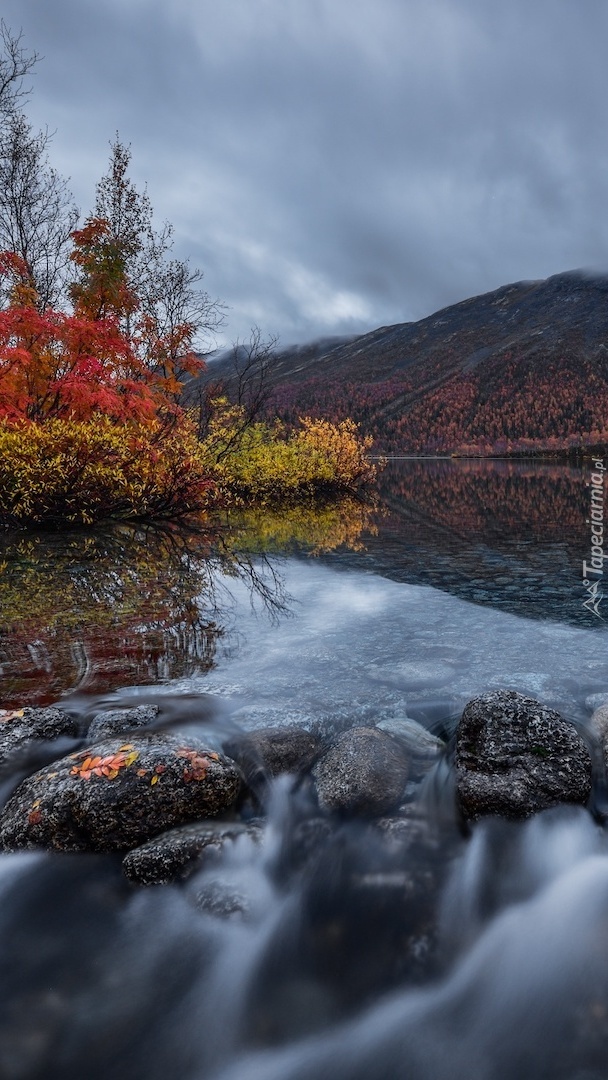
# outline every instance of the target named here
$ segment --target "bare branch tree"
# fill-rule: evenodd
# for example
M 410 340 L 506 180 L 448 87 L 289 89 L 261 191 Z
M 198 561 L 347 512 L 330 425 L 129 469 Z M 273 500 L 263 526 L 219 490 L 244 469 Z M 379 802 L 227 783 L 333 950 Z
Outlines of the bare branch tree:
M 30 90 L 24 83 L 24 79 L 40 58 L 36 52 L 27 52 L 22 43 L 22 32 L 15 33 L 0 19 L 0 248 L 17 253 L 25 262 L 42 310 L 61 301 L 67 275 L 69 237 L 77 222 L 78 215 L 66 182 L 50 165 L 47 152 L 51 137 L 48 130 L 35 133 L 22 110 L 22 105 Z
M 70 236 L 78 221 L 78 213 L 66 182 L 50 165 L 47 154 L 50 137 L 47 131 L 35 134 L 23 113 L 16 111 L 6 121 L 0 133 L 0 249 L 13 251 L 24 259 L 38 296 L 41 310 L 60 304 L 68 274 Z
M 225 308 L 219 300 L 212 299 L 206 291 L 200 287 L 204 275 L 202 271 L 191 266 L 188 260 L 167 259 L 168 248 L 161 243 L 158 247 L 142 253 L 146 257 L 146 265 L 140 266 L 139 293 L 142 312 L 154 320 L 158 333 L 168 342 L 177 341 L 176 330 L 181 326 L 188 325 L 192 327 L 192 348 L 202 352 L 208 349 L 214 334 L 223 325 Z M 180 367 L 180 347 L 169 345 L 167 359 L 176 377 L 180 380 L 185 374 Z
M 240 406 L 241 412 L 240 419 L 232 425 L 229 441 L 222 440 L 222 446 L 218 453 L 218 460 L 237 448 L 245 431 L 260 418 L 273 392 L 268 378 L 278 343 L 278 336 L 272 335 L 264 339 L 259 328 L 254 326 L 247 344 L 238 340 L 233 345 L 229 360 L 223 362 L 221 375 L 215 378 L 209 376 L 209 368 L 205 376 L 194 378 L 185 384 L 181 403 L 197 412 L 198 435 L 201 440 L 208 436 L 211 422 L 216 412 L 215 400 L 225 398 L 233 404 Z
M 23 99 L 29 95 L 30 89 L 24 86 L 24 79 L 41 57 L 35 52 L 28 53 L 22 45 L 23 32 L 14 33 L 7 25 L 4 20 L 0 20 L 0 117 L 6 118 L 12 115 L 22 103 Z

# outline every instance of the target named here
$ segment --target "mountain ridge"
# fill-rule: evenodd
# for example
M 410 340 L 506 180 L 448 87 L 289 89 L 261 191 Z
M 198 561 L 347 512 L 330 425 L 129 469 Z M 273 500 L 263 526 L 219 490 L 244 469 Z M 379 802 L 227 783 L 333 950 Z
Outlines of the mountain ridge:
M 267 375 L 274 395 L 270 412 L 290 424 L 305 412 L 337 421 L 351 415 L 374 439 L 377 450 L 392 453 L 489 453 L 566 450 L 608 441 L 608 275 L 573 269 L 541 280 L 515 282 L 448 306 L 420 320 L 390 325 L 347 339 L 327 339 L 278 351 Z

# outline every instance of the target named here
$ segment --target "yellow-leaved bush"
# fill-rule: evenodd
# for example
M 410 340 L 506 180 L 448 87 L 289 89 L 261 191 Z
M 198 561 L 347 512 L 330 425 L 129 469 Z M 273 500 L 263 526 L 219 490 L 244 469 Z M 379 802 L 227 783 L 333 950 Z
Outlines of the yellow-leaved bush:
M 159 422 L 145 425 L 115 423 L 106 416 L 99 414 L 86 421 L 49 420 L 44 423 L 0 424 L 0 518 L 17 523 L 57 524 L 63 522 L 86 524 L 106 518 L 140 518 L 169 517 L 204 508 L 213 485 L 203 463 L 193 425 L 187 421 L 168 428 Z
M 118 422 L 100 413 L 86 420 L 49 419 L 44 422 L 0 422 L 0 520 L 17 524 L 88 524 L 110 518 L 135 519 L 174 518 L 216 506 L 266 505 L 353 492 L 359 485 L 373 481 L 376 470 L 365 457 L 371 440 L 360 437 L 355 424 L 347 419 L 337 426 L 323 420 L 303 419 L 299 430 L 287 435 L 278 425 L 247 423 L 243 409 L 219 402 L 207 436 L 201 441 L 197 436 L 196 417 L 183 415 L 168 421 Z
M 207 436 L 201 445 L 210 473 L 225 501 L 246 503 L 251 501 L 264 504 L 313 496 L 352 492 L 362 484 L 369 484 L 375 479 L 376 469 L 366 457 L 373 440 L 359 435 L 357 426 L 350 418 L 334 425 L 330 421 L 301 418 L 299 429 L 286 435 L 279 424 L 271 425 L 261 422 L 245 425 L 243 409 L 219 401 Z

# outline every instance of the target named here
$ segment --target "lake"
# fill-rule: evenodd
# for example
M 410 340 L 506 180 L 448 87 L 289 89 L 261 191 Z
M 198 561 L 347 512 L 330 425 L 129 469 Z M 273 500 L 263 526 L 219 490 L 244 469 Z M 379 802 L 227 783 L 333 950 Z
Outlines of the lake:
M 303 794 L 277 781 L 262 847 L 246 836 L 183 885 L 133 889 L 123 878 L 118 857 L 0 855 L 0 1076 L 21 1077 L 215 1078 L 226 1080 L 440 1080 L 444 1078 L 605 1077 L 608 1023 L 608 862 L 604 829 L 580 807 L 547 812 L 520 826 L 491 820 L 464 834 L 454 810 L 448 757 L 426 782 L 417 818 L 434 839 L 411 847 L 411 866 L 394 865 L 389 849 L 381 858 L 365 823 L 344 823 L 330 838 L 310 875 L 293 869 L 288 854 L 295 834 L 312 815 Z M 0 555 L 0 708 L 56 703 L 84 718 L 118 706 L 157 701 L 168 724 L 185 724 L 220 742 L 223 731 L 289 723 L 329 732 L 408 716 L 449 742 L 466 701 L 482 691 L 507 687 L 536 698 L 583 726 L 608 692 L 607 600 L 590 575 L 592 468 L 498 460 L 391 460 L 381 475 L 379 504 L 371 508 L 351 500 L 323 509 L 233 514 L 198 527 L 119 525 L 88 534 L 5 534 Z M 411 880 L 438 881 L 434 962 L 418 954 L 420 912 L 411 899 Z M 208 890 L 239 900 L 214 912 L 196 902 Z M 3 799 L 13 782 L 5 769 Z

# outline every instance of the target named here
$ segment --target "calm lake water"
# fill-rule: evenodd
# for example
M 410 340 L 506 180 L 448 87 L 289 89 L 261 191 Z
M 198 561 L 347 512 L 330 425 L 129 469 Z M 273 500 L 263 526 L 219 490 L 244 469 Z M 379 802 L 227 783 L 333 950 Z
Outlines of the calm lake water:
M 376 959 L 402 948 L 404 908 L 386 897 L 396 869 L 380 869 L 364 826 L 345 825 L 313 882 L 281 870 L 294 826 L 296 796 L 279 783 L 262 849 L 242 838 L 215 868 L 203 869 L 184 886 L 134 890 L 122 879 L 119 859 L 34 855 L 0 855 L 0 1075 L 10 1077 L 221 1078 L 225 1080 L 417 1080 L 605 1077 L 608 1046 L 608 865 L 604 831 L 581 809 L 545 814 L 522 827 L 487 822 L 465 839 L 456 825 L 445 764 L 427 790 L 421 816 L 432 820 L 443 881 L 438 922 L 441 964 L 428 975 Z M 224 727 L 294 723 L 334 730 L 407 715 L 448 739 L 468 698 L 499 686 L 530 694 L 584 725 L 608 688 L 608 598 L 591 610 L 581 568 L 590 558 L 590 469 L 528 463 L 402 460 L 390 462 L 381 479 L 381 503 L 373 510 L 350 502 L 320 511 L 234 515 L 220 530 L 118 526 L 95 534 L 5 536 L 0 554 L 0 708 L 55 702 L 86 717 L 106 708 L 152 700 L 196 727 L 197 703 L 205 694 L 205 733 L 219 739 Z M 214 916 L 196 907 L 196 891 L 213 886 L 245 898 L 232 917 Z M 362 902 L 354 880 L 379 884 Z

